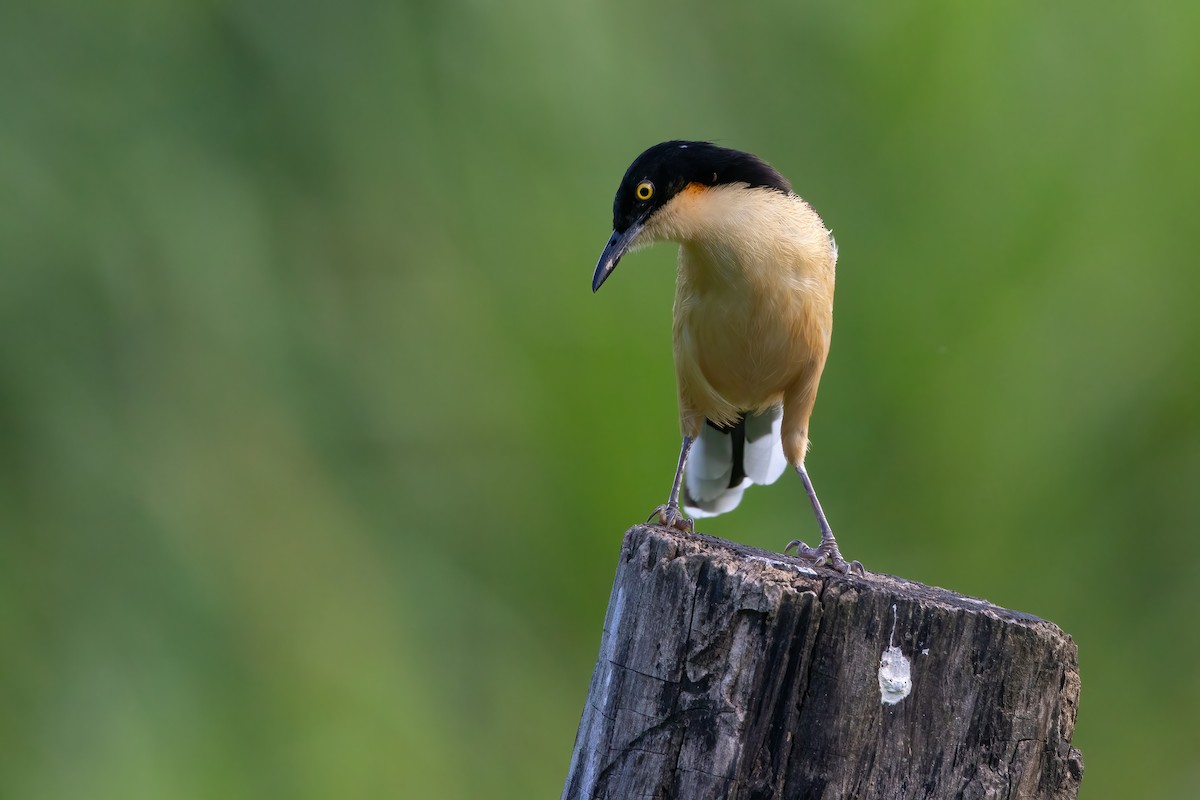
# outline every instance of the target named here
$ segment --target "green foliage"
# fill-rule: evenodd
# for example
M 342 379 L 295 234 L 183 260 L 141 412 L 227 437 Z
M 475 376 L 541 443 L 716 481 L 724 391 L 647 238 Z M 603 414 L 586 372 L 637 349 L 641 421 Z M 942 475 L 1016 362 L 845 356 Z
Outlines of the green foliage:
M 1086 754 L 1085 797 L 1196 797 L 1200 638 L 1189 616 L 1200 575 L 1200 509 L 1189 489 L 1200 475 L 1200 335 L 1195 235 L 1200 69 L 1195 4 L 977 3 L 554 4 L 453 2 L 306 4 L 215 1 L 26 4 L 0 13 L 0 796 L 18 798 L 547 797 L 559 791 L 591 669 L 621 532 L 664 499 L 678 447 L 669 341 L 673 253 L 665 246 L 629 258 L 596 297 L 588 281 L 609 231 L 611 195 L 632 156 L 665 137 L 708 138 L 765 156 L 820 210 L 841 243 L 836 336 L 814 421 L 810 469 L 846 553 L 871 567 L 980 596 L 1057 621 L 1079 642 L 1084 690 L 1076 743 Z M 815 531 L 798 481 L 784 479 L 704 530 L 770 549 Z

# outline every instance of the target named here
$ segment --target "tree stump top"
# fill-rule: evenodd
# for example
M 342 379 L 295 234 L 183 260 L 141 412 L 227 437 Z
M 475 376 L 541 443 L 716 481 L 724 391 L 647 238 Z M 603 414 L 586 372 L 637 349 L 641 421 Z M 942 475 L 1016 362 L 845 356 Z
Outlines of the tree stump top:
M 941 589 L 875 573 L 862 577 L 809 568 L 795 558 L 704 536 L 641 524 L 625 534 L 597 661 L 563 796 L 567 798 L 1062 798 L 1075 797 L 1082 774 L 1082 758 L 1071 745 L 1080 688 L 1075 644 L 1052 622 Z

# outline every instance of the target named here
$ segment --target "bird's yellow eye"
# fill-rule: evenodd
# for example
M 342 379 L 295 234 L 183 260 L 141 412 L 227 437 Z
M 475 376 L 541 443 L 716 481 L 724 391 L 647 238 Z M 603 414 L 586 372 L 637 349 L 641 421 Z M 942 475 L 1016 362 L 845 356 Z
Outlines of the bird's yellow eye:
M 638 184 L 635 190 L 635 195 L 638 200 L 644 201 L 648 200 L 653 196 L 654 190 L 653 182 L 648 181 L 643 181 Z

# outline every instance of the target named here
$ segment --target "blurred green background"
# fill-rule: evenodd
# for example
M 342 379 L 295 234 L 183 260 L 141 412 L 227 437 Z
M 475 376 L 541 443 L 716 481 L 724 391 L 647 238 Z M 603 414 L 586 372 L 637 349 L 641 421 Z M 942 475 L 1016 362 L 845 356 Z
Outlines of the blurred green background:
M 841 248 L 835 342 L 813 423 L 810 469 L 846 553 L 873 569 L 951 588 L 1054 620 L 1078 640 L 1084 691 L 1075 742 L 1086 757 L 1083 798 L 1200 796 L 1200 636 L 1194 623 L 1200 574 L 1200 341 L 1196 187 L 1200 184 L 1200 6 L 1029 2 L 691 3 L 209 2 L 15 3 L 0 11 L 0 796 L 7 798 L 554 797 L 562 788 L 623 531 L 664 500 L 679 446 L 669 341 L 674 249 L 664 246 L 630 257 L 597 296 L 588 289 L 595 261 L 610 232 L 612 192 L 633 156 L 663 138 L 705 138 L 760 154 L 789 176 L 835 231 Z M 799 481 L 786 478 L 702 530 L 768 549 L 816 532 Z

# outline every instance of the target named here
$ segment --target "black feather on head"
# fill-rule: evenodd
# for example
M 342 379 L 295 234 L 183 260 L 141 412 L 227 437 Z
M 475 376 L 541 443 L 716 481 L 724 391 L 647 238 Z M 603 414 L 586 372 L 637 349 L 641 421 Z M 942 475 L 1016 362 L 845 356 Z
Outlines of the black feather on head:
M 690 184 L 710 186 L 741 183 L 754 187 L 763 187 L 791 194 L 791 185 L 780 173 L 754 155 L 704 142 L 675 140 L 654 145 L 637 157 L 624 175 L 614 200 L 614 231 L 621 233 L 639 220 L 643 220 Z M 649 182 L 649 196 L 643 186 Z

